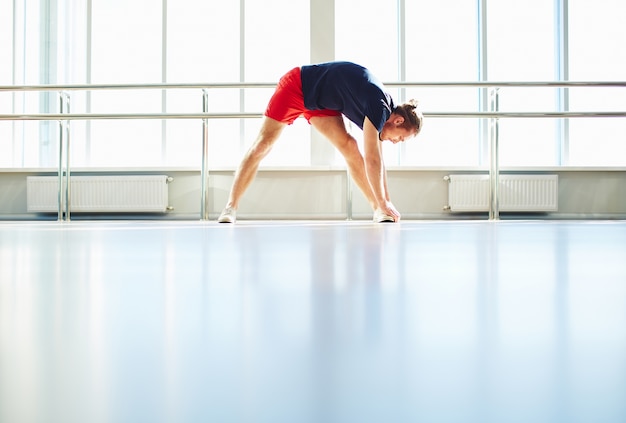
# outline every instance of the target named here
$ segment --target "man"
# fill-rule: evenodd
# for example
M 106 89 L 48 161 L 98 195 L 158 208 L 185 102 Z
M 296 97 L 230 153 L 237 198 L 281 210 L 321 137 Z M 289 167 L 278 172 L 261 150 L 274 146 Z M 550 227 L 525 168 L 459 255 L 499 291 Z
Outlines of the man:
M 265 118 L 255 142 L 244 157 L 236 172 L 227 205 L 218 219 L 219 223 L 235 223 L 237 207 L 242 196 L 255 177 L 261 160 L 267 155 L 285 127 L 301 115 L 337 148 L 344 157 L 353 180 L 362 191 L 373 208 L 375 222 L 398 222 L 401 216 L 391 202 L 387 187 L 387 181 L 381 147 L 381 141 L 389 141 L 395 144 L 415 136 L 421 131 L 423 115 L 415 109 L 418 104 L 414 100 L 396 107 L 391 97 L 385 90 L 381 82 L 364 67 L 350 62 L 330 62 L 294 68 L 281 78 L 265 112 Z M 364 155 L 360 153 L 356 140 L 347 132 L 342 114 L 364 131 Z

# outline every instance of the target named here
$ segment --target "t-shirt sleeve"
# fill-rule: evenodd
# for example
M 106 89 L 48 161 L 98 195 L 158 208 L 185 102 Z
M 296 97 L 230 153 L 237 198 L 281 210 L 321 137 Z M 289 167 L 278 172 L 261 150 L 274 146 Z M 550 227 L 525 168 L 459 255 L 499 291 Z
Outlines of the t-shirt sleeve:
M 375 101 L 371 102 L 365 114 L 365 115 L 372 123 L 377 129 L 380 133 L 382 130 L 384 125 L 391 115 L 391 110 L 389 106 L 384 99 L 378 99 Z

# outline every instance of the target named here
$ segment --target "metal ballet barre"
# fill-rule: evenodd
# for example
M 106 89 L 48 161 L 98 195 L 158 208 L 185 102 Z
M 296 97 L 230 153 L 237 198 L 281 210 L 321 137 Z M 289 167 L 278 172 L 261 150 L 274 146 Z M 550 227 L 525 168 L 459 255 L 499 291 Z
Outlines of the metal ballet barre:
M 263 117 L 263 113 L 208 113 L 208 90 L 227 88 L 233 89 L 274 88 L 276 83 L 156 83 L 152 84 L 107 84 L 35 85 L 0 85 L 0 92 L 12 92 L 45 91 L 58 92 L 60 100 L 60 113 L 15 114 L 0 114 L 0 121 L 59 121 L 60 131 L 58 176 L 59 180 L 59 201 L 58 220 L 70 221 L 70 178 L 69 123 L 74 120 L 126 120 L 201 119 L 203 123 L 202 141 L 201 190 L 201 220 L 209 220 L 208 203 L 208 119 L 246 119 Z M 489 175 L 490 179 L 490 203 L 489 220 L 499 220 L 499 196 L 498 192 L 499 160 L 498 118 L 621 118 L 626 117 L 626 111 L 604 112 L 571 112 L 567 111 L 555 112 L 498 112 L 498 89 L 506 87 L 539 87 L 558 88 L 593 87 L 622 88 L 626 87 L 626 81 L 549 81 L 547 82 L 386 82 L 384 86 L 400 88 L 472 88 L 491 89 L 489 101 L 489 111 L 473 112 L 423 112 L 424 116 L 430 118 L 469 118 L 488 119 L 489 125 L 488 133 L 490 157 Z M 157 90 L 180 89 L 202 89 L 202 113 L 70 113 L 70 91 L 122 90 L 147 89 Z

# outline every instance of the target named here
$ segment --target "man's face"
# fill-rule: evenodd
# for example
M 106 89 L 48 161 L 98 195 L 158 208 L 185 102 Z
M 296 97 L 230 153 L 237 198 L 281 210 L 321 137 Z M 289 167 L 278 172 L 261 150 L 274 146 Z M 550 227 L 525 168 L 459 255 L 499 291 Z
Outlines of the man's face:
M 400 125 L 393 124 L 391 125 L 386 125 L 381 133 L 381 141 L 389 141 L 395 144 L 401 142 L 403 142 L 408 139 L 413 138 L 416 134 L 414 130 L 406 128 Z

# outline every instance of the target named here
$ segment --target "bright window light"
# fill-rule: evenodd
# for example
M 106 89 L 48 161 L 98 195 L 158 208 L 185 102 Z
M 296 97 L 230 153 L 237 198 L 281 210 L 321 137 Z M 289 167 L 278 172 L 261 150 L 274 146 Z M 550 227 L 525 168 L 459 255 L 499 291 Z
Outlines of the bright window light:
M 529 0 L 525 2 L 450 0 L 442 3 L 425 0 L 334 0 L 334 9 L 322 14 L 310 5 L 312 0 L 277 0 L 240 2 L 124 0 L 93 1 L 61 0 L 54 2 L 29 2 L 25 0 L 0 0 L 0 60 L 11 65 L 0 68 L 0 84 L 57 84 L 275 82 L 290 69 L 310 62 L 312 56 L 354 61 L 371 69 L 382 81 L 433 82 L 478 81 L 481 75 L 490 81 L 552 81 L 565 69 L 571 81 L 623 80 L 626 73 L 625 27 L 622 22 L 626 4 L 620 0 L 567 0 L 566 62 L 560 64 L 557 10 L 562 1 Z M 200 167 L 202 127 L 200 120 L 99 120 L 71 122 L 72 160 L 73 167 Z M 499 124 L 502 167 L 571 166 L 626 167 L 626 155 L 622 154 L 626 129 L 626 119 L 502 119 Z M 459 167 L 486 167 L 486 134 L 480 119 L 455 119 L 427 118 L 419 138 L 397 145 L 384 145 L 385 162 L 390 166 Z M 71 92 L 71 113 L 194 113 L 202 111 L 202 89 Z M 0 124 L 0 167 L 56 167 L 58 160 L 58 122 L 41 121 Z M 226 119 L 209 121 L 209 167 L 234 168 L 256 137 L 262 119 Z M 328 154 L 311 141 L 312 128 L 301 118 L 285 132 L 262 166 L 343 165 L 343 158 L 334 150 Z M 392 88 L 390 92 L 398 104 L 415 97 L 425 112 L 486 111 L 479 88 Z M 208 112 L 263 112 L 274 89 L 215 89 L 209 90 Z M 557 111 L 558 88 L 500 88 L 498 110 L 526 112 Z M 619 88 L 570 88 L 563 109 L 573 111 L 625 111 L 626 97 Z M 0 110 L 9 113 L 49 113 L 59 111 L 58 93 L 0 93 Z M 479 46 L 479 7 L 485 6 L 485 46 Z M 320 50 L 318 34 L 334 19 L 334 28 Z M 288 20 L 279 11 L 290 10 Z M 351 125 L 358 140 L 362 135 Z
M 626 51 L 622 43 L 626 38 L 626 27 L 623 22 L 623 18 L 626 14 L 626 3 L 620 0 L 601 0 L 590 2 L 579 0 L 569 0 L 570 18 L 570 79 L 577 80 L 624 81 L 626 74 Z M 626 138 L 626 118 L 594 119 L 570 119 L 569 166 L 626 166 L 625 142 Z M 626 88 L 577 88 L 570 90 L 570 110 L 575 111 L 626 111 Z

